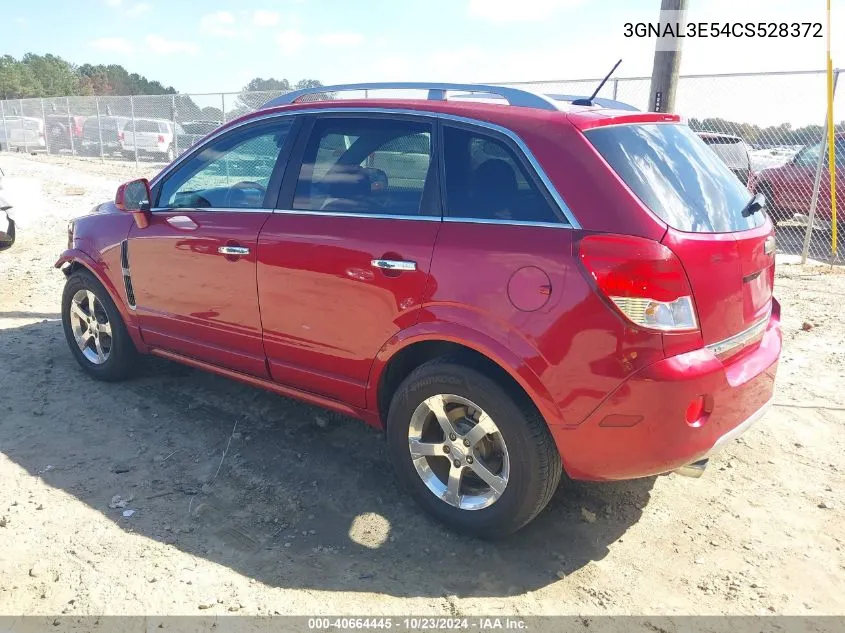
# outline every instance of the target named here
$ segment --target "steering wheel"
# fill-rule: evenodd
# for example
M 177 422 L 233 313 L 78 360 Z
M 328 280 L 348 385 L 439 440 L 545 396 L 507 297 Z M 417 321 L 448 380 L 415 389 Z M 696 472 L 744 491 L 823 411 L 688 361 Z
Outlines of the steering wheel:
M 224 206 L 229 207 L 236 207 L 239 205 L 233 204 L 233 194 L 237 191 L 239 196 L 243 198 L 246 196 L 243 192 L 253 190 L 257 191 L 261 194 L 262 200 L 266 194 L 266 188 L 260 184 L 254 181 L 240 181 L 229 188 L 225 196 Z

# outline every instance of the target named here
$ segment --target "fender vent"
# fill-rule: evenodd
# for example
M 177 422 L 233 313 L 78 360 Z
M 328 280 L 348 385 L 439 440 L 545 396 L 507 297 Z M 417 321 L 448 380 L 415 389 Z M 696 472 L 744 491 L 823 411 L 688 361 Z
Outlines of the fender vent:
M 129 262 L 128 255 L 128 241 L 124 239 L 121 243 L 121 252 L 120 252 L 123 281 L 128 305 L 131 309 L 135 309 L 136 305 L 136 302 L 132 285 Z

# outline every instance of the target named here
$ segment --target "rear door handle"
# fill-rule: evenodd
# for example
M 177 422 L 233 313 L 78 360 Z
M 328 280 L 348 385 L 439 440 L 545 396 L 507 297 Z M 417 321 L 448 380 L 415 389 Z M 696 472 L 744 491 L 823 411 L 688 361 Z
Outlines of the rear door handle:
M 410 261 L 391 260 L 379 259 L 370 260 L 372 267 L 388 270 L 397 271 L 416 271 L 417 267 L 416 262 Z
M 222 246 L 218 248 L 218 253 L 225 255 L 232 255 L 241 256 L 250 254 L 250 249 L 248 247 L 236 246 Z

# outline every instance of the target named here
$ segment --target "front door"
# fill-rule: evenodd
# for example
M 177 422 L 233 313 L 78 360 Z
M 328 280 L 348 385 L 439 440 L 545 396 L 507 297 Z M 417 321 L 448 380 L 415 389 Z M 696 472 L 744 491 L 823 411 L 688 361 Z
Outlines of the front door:
M 366 384 L 374 356 L 393 335 L 416 322 L 429 271 L 433 248 L 441 222 L 431 148 L 432 124 L 423 119 L 326 115 L 315 120 L 307 141 L 293 153 L 301 157 L 302 169 L 291 169 L 282 190 L 278 209 L 265 224 L 258 242 L 258 283 L 264 331 L 264 346 L 273 380 L 363 407 Z
M 142 335 L 147 344 L 264 378 L 268 375 L 261 339 L 261 322 L 256 284 L 256 263 L 259 232 L 271 214 L 281 180 L 285 147 L 292 121 L 288 118 L 236 128 L 191 155 L 153 189 L 154 208 L 148 228 L 133 227 L 128 238 L 128 263 Z

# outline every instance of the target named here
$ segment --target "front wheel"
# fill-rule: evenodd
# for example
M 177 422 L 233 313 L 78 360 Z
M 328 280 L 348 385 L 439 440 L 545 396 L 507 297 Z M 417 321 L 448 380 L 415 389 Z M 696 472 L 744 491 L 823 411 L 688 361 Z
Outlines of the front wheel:
M 93 275 L 86 271 L 80 270 L 68 276 L 62 298 L 62 323 L 67 342 L 76 360 L 87 373 L 97 379 L 105 381 L 118 381 L 130 376 L 136 365 L 137 351 L 128 333 L 118 310 L 105 288 Z
M 387 422 L 387 432 L 390 455 L 399 478 L 425 510 L 451 527 L 480 537 L 495 538 L 515 532 L 533 519 L 548 503 L 560 480 L 562 469 L 559 455 L 546 425 L 532 404 L 518 394 L 510 394 L 497 383 L 476 369 L 463 365 L 459 359 L 446 358 L 428 362 L 418 368 L 402 383 L 392 399 Z

